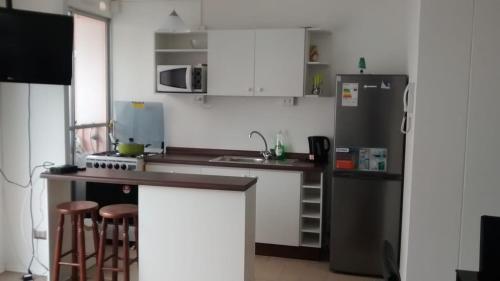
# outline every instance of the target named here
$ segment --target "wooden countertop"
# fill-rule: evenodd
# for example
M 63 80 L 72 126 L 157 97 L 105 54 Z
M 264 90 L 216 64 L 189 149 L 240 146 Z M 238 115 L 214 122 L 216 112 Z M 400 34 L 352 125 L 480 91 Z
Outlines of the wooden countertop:
M 102 169 L 88 169 L 85 171 L 80 171 L 76 173 L 66 174 L 52 174 L 48 172 L 42 173 L 39 177 L 54 180 L 79 181 L 132 185 L 140 185 L 177 187 L 186 188 L 204 189 L 228 191 L 245 191 L 257 183 L 257 179 L 249 177 L 234 177 L 220 176 L 168 173 L 133 171 L 121 171 Z
M 299 160 L 291 164 L 284 165 L 270 164 L 259 164 L 237 163 L 211 162 L 209 161 L 220 156 L 239 156 L 260 157 L 259 153 L 254 151 L 227 150 L 213 149 L 187 148 L 168 148 L 166 154 L 153 155 L 145 158 L 145 163 L 167 163 L 191 165 L 218 166 L 225 167 L 253 168 L 258 169 L 282 170 L 303 171 L 314 171 L 321 172 L 326 168 L 326 164 L 314 163 L 306 160 L 307 154 L 290 153 L 290 158 Z

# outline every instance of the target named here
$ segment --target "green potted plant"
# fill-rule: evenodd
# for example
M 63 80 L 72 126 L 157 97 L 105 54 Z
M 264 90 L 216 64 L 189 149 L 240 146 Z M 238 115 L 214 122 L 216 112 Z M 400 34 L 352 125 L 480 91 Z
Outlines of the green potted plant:
M 315 95 L 320 95 L 321 91 L 321 87 L 323 82 L 323 74 L 319 73 L 318 73 L 313 76 L 312 94 Z

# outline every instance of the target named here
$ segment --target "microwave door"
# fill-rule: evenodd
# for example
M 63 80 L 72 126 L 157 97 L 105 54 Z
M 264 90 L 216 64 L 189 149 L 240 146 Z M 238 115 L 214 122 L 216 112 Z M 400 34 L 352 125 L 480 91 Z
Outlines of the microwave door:
M 189 67 L 181 67 L 177 68 L 166 69 L 159 72 L 159 80 L 160 84 L 165 91 L 169 91 L 186 92 L 191 91 L 191 86 L 188 82 L 186 77 L 190 76 L 190 71 Z

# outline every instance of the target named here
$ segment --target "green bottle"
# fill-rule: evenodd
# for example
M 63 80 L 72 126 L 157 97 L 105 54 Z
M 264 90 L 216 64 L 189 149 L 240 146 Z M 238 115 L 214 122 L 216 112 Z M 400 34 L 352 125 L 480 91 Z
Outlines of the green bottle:
M 286 158 L 286 154 L 284 141 L 284 137 L 281 131 L 280 130 L 276 136 L 276 142 L 275 149 L 276 159 L 279 160 L 283 160 Z

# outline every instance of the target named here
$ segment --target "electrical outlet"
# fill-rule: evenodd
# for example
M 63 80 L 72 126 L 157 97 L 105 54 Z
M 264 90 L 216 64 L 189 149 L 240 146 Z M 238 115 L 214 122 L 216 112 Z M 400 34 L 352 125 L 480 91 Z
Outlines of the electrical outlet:
M 34 228 L 33 232 L 34 234 L 34 238 L 37 239 L 43 240 L 47 240 L 47 231 L 43 230 L 35 230 Z
M 193 97 L 193 101 L 196 103 L 201 104 L 205 104 L 206 102 L 206 95 L 196 95 Z
M 294 106 L 296 103 L 296 98 L 294 97 L 288 97 L 283 99 L 283 105 L 286 106 Z

